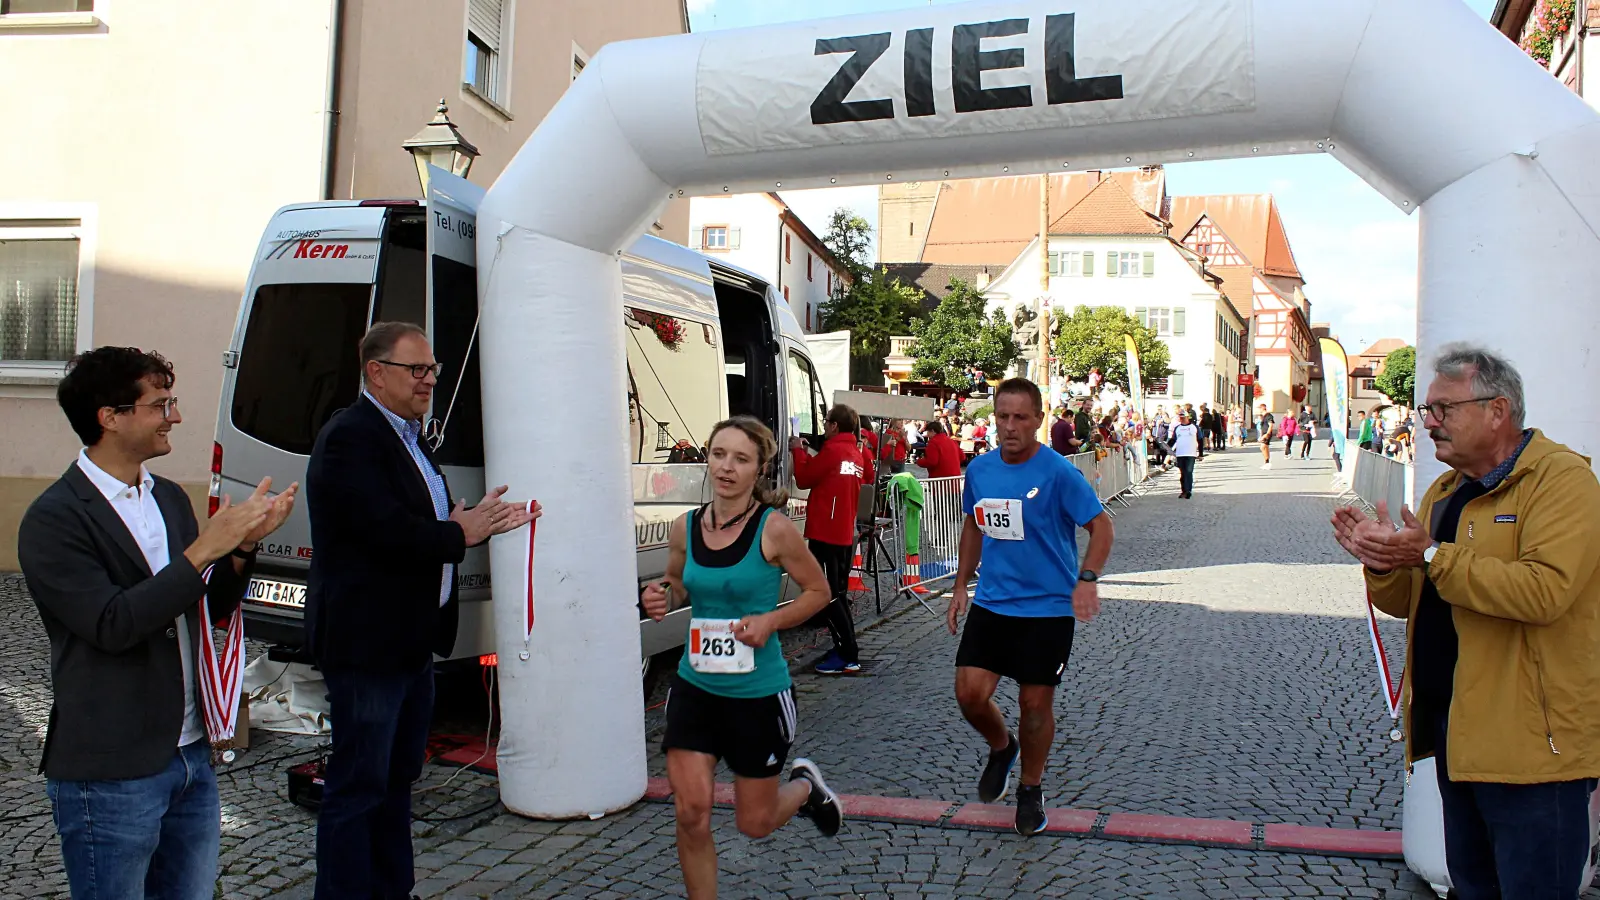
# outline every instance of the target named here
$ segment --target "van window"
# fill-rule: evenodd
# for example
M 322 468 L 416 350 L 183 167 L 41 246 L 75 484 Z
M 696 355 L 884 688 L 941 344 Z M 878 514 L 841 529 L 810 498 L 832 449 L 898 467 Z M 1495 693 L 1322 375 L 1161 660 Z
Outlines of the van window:
M 818 434 L 822 432 L 826 417 L 827 407 L 823 399 L 819 381 L 816 377 L 810 361 L 796 352 L 790 351 L 788 355 L 788 385 L 790 413 L 794 434 Z
M 714 325 L 637 308 L 629 307 L 624 310 L 629 390 L 630 461 L 636 463 L 703 463 L 711 429 L 722 416 L 722 382 L 725 370 Z
M 436 449 L 435 459 L 442 465 L 481 467 L 484 463 L 482 397 L 478 342 L 473 337 L 478 315 L 476 268 L 442 256 L 432 258 L 434 295 L 434 324 L 432 340 L 435 357 L 444 367 L 433 395 L 433 417 L 443 420 L 448 412 L 443 441 Z
M 358 344 L 366 329 L 372 285 L 360 283 L 297 284 L 262 284 L 252 302 L 237 369 L 231 412 L 234 427 L 249 436 L 290 453 L 309 454 L 320 430 L 337 410 L 349 405 L 360 395 Z
M 382 251 L 379 260 L 372 322 L 397 321 L 409 322 L 426 328 L 426 218 L 421 214 L 393 209 L 386 221 Z

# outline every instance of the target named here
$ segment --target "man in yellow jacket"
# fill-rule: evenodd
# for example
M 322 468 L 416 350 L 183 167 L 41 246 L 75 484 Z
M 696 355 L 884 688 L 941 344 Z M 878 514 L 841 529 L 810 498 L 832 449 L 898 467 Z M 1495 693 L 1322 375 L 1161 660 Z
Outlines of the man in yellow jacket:
M 1437 458 L 1452 468 L 1431 486 L 1422 500 L 1419 519 L 1404 508 L 1398 530 L 1381 503 L 1375 522 L 1353 508 L 1340 508 L 1332 519 L 1339 544 L 1363 563 L 1373 605 L 1408 622 L 1405 703 L 1408 763 L 1434 755 L 1443 805 L 1447 863 L 1456 898 L 1576 898 L 1589 845 L 1588 804 L 1600 772 L 1600 486 L 1585 457 L 1525 426 L 1521 377 L 1507 361 L 1481 348 L 1452 343 L 1442 348 L 1425 404 L 1416 411 L 1436 444 Z

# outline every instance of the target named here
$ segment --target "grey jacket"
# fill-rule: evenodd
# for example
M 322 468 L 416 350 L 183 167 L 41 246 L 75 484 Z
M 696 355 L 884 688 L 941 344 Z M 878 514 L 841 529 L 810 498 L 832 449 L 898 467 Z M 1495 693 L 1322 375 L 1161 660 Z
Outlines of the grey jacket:
M 209 587 L 181 553 L 198 537 L 199 527 L 186 493 L 172 481 L 155 476 L 153 493 L 165 522 L 172 562 L 153 576 L 135 540 L 115 510 L 75 463 L 30 506 L 19 527 L 18 552 L 22 570 L 50 641 L 53 701 L 40 770 L 49 778 L 67 780 L 126 779 L 154 775 L 172 760 L 182 728 L 185 700 L 178 639 L 194 642 L 198 636 L 198 603 Z M 227 558 L 217 563 L 210 587 L 210 613 L 219 619 L 232 614 L 248 584 L 249 565 L 241 576 Z M 191 634 L 178 636 L 173 620 L 187 612 Z

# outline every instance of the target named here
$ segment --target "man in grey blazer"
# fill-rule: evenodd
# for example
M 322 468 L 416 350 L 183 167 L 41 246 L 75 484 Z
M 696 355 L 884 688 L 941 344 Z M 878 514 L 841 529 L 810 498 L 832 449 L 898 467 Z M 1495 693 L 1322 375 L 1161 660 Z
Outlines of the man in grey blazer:
M 131 348 L 103 347 L 75 357 L 57 391 L 58 403 L 85 446 L 67 472 L 32 504 L 20 525 L 17 553 L 50 642 L 53 701 L 41 764 L 52 806 L 69 883 L 75 900 L 121 900 L 148 897 L 207 900 L 215 894 L 220 836 L 220 807 L 198 682 L 202 596 L 214 617 L 229 616 L 243 597 L 257 542 L 281 525 L 292 507 L 298 484 L 271 498 L 269 478 L 242 504 L 224 501 L 203 532 L 181 487 L 146 470 L 145 461 L 171 453 L 170 430 L 183 420 L 173 395 L 174 369 L 160 355 Z M 201 574 L 215 562 L 209 585 Z

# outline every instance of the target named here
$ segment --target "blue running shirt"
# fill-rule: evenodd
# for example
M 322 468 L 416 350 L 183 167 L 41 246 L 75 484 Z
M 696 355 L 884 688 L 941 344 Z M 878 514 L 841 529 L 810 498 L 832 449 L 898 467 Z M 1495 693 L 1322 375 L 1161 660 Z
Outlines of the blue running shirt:
M 974 601 L 994 613 L 1020 617 L 1053 617 L 1073 615 L 1071 596 L 1078 580 L 1076 529 L 1102 513 L 1102 505 L 1089 482 L 1066 458 L 1043 444 L 1029 461 L 1018 464 L 1005 464 L 999 451 L 980 455 L 968 465 L 963 494 L 963 512 L 975 516 L 981 503 L 988 526 L 984 531 L 981 565 Z

